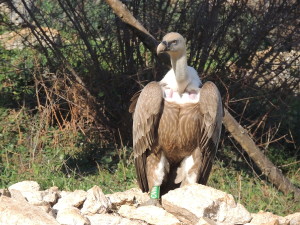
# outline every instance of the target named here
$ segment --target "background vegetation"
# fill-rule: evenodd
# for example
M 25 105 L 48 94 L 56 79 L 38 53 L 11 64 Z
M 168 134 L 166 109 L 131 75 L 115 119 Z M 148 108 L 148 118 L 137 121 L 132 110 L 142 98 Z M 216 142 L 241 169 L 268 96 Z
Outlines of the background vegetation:
M 151 80 L 159 80 L 167 70 L 143 44 L 134 31 L 116 16 L 103 0 L 35 0 L 21 0 L 2 2 L 0 28 L 0 187 L 6 187 L 13 183 L 26 179 L 36 180 L 45 188 L 55 185 L 62 189 L 87 189 L 96 184 L 101 186 L 105 192 L 120 191 L 136 186 L 131 145 L 131 115 L 127 112 L 131 96 Z M 186 37 L 189 53 L 189 64 L 197 70 L 204 81 L 211 80 L 215 82 L 222 93 L 224 105 L 247 130 L 256 143 L 296 186 L 300 186 L 299 119 L 299 64 L 300 60 L 299 43 L 299 1 L 209 0 L 178 0 L 172 1 L 150 0 L 123 1 L 136 18 L 159 40 L 169 31 L 177 31 Z M 260 172 L 242 149 L 234 141 L 228 132 L 224 131 L 214 167 L 208 184 L 232 194 L 251 211 L 265 210 L 280 214 L 287 214 L 300 210 L 300 204 L 290 196 L 285 196 L 276 190 Z

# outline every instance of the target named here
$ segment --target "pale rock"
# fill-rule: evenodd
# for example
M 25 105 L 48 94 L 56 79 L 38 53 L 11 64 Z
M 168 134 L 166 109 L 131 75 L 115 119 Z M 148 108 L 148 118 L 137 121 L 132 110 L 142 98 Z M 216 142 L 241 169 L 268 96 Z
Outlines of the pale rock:
M 29 21 L 31 20 L 30 18 L 29 11 L 32 11 L 30 12 L 34 11 L 34 3 L 30 0 L 13 0 L 9 1 L 0 1 L 0 10 L 1 14 L 3 14 L 7 15 L 7 19 L 12 23 L 17 26 L 19 26 L 25 23 L 24 19 L 25 20 Z M 10 3 L 13 4 L 16 9 L 16 11 L 14 10 L 10 7 L 8 2 L 12 2 Z M 28 12 L 27 10 L 28 8 L 29 10 Z M 19 12 L 20 14 L 16 13 Z
M 217 225 L 216 222 L 215 222 L 212 220 L 208 218 L 203 217 L 201 218 L 200 218 L 196 224 L 197 225 Z
M 161 208 L 154 206 L 142 206 L 137 208 L 133 206 L 126 205 L 122 205 L 119 210 L 118 212 L 121 216 L 126 217 L 130 219 L 135 219 L 142 220 L 150 224 L 159 225 L 175 225 L 180 224 L 180 221 L 174 216 L 168 212 Z
M 149 224 L 141 220 L 133 220 L 125 218 L 122 218 L 122 219 L 118 225 L 149 225 Z
M 299 225 L 300 223 L 300 212 L 296 212 L 298 213 L 291 214 L 285 217 L 283 217 L 289 221 L 289 225 Z
M 43 205 L 36 206 L 38 207 L 47 213 L 51 216 L 55 218 L 56 218 L 56 214 L 49 203 L 45 202 L 44 201 Z
M 269 222 L 260 224 L 261 225 L 279 225 L 279 221 L 276 219 L 270 221 Z
M 87 194 L 88 193 L 82 190 L 76 190 L 73 192 L 66 192 L 66 194 L 65 195 L 62 191 L 62 196 L 58 201 L 53 207 L 53 209 L 58 210 L 58 211 L 63 209 L 65 208 L 74 207 L 78 207 L 82 205 L 86 198 Z
M 22 194 L 23 191 L 27 192 L 26 191 L 32 192 L 35 191 L 39 191 L 40 189 L 40 187 L 38 183 L 34 181 L 23 181 L 12 185 L 8 188 L 10 192 L 11 189 L 19 190 Z
M 287 225 L 289 224 L 289 220 L 287 218 L 273 214 L 274 213 L 261 211 L 257 213 L 252 213 L 252 218 L 251 222 L 247 223 L 247 225 L 263 225 L 261 224 L 268 225 L 276 225 L 277 222 L 278 224 L 279 225 Z
M 59 194 L 60 198 L 62 198 L 72 193 L 71 191 L 60 191 Z
M 42 197 L 43 195 L 43 201 L 48 203 L 52 205 L 56 203 L 58 199 L 59 195 L 58 187 L 52 187 L 44 191 L 43 192 Z
M 27 202 L 27 201 L 20 191 L 19 190 L 11 189 L 10 192 L 11 198 L 12 198 L 20 202 Z
M 37 182 L 31 181 L 23 181 L 10 186 L 8 190 L 4 189 L 0 189 L 0 225 L 37 225 L 41 224 L 46 225 L 58 224 L 71 225 L 135 225 L 160 224 L 164 225 L 173 224 L 184 224 L 179 221 L 180 219 L 185 224 L 208 225 L 231 225 L 235 224 L 254 225 L 300 225 L 300 212 L 295 213 L 284 217 L 261 211 L 257 213 L 252 213 L 252 220 L 248 211 L 241 204 L 236 204 L 232 195 L 223 192 L 209 187 L 197 184 L 187 186 L 171 191 L 162 197 L 162 205 L 164 209 L 153 206 L 143 206 L 136 208 L 140 204 L 149 200 L 149 195 L 136 188 L 133 188 L 127 191 L 104 195 L 100 187 L 95 186 L 86 192 L 81 190 L 77 190 L 73 192 L 63 191 L 60 192 L 57 187 L 52 187 L 44 191 L 40 191 L 40 187 Z M 118 210 L 118 213 L 109 213 L 111 209 Z
M 51 205 L 49 203 L 45 202 L 43 202 L 43 204 L 36 206 L 41 209 L 47 213 L 49 213 L 51 209 Z
M 95 215 L 87 216 L 91 223 L 91 225 L 146 225 L 149 224 L 140 220 L 131 220 L 117 215 L 107 214 L 93 214 Z
M 30 204 L 35 205 L 43 205 L 43 199 L 42 192 L 38 191 L 40 190 L 40 187 L 38 183 L 34 181 L 23 181 L 12 185 L 8 188 L 13 198 L 17 199 L 17 197 L 20 201 L 19 193 L 17 191 L 19 191 L 21 194 Z M 13 190 L 18 190 L 16 191 Z
M 42 205 L 38 205 L 39 209 L 40 208 L 47 213 L 54 217 L 56 217 L 56 215 L 53 211 L 51 204 L 47 202 L 43 202 L 43 203 Z
M 53 186 L 48 189 L 46 191 L 58 193 L 59 192 L 59 188 L 57 186 Z
M 109 198 L 113 208 L 116 209 L 117 209 L 122 205 L 126 204 L 133 205 L 137 205 L 147 201 L 148 199 L 149 201 L 149 196 L 147 193 L 143 193 L 140 189 L 136 188 L 133 188 L 123 192 L 117 192 L 112 194 L 108 194 L 105 196 Z
M 22 194 L 30 204 L 38 206 L 40 205 L 44 205 L 43 196 L 43 192 L 39 191 L 21 191 Z
M 149 223 L 147 223 L 141 220 L 135 220 L 124 218 L 122 218 L 121 222 L 117 225 L 149 225 Z
M 65 208 L 58 211 L 56 219 L 60 224 L 69 225 L 89 225 L 91 224 L 88 218 L 84 217 L 83 215 L 78 208 L 72 207 L 67 207 L 69 208 Z
M 10 189 L 10 194 L 12 198 L 17 199 L 20 201 L 24 200 L 23 199 L 29 202 L 30 204 L 38 206 L 42 206 L 46 204 L 44 203 L 49 203 L 52 205 L 57 201 L 58 195 L 57 193 L 51 193 L 47 191 L 26 191 L 29 189 L 22 190 Z
M 87 196 L 85 201 L 81 210 L 82 213 L 86 215 L 90 215 L 94 214 L 99 213 L 99 214 L 108 212 L 111 207 L 111 204 L 109 198 L 106 197 L 102 191 L 101 187 L 95 186 L 93 187 L 87 191 Z
M 216 224 L 245 224 L 251 220 L 251 216 L 249 212 L 240 204 L 236 204 L 232 195 L 226 193 L 207 186 L 202 185 L 198 184 L 192 184 L 170 191 L 162 197 L 162 205 L 166 210 L 174 215 L 183 222 L 188 223 L 196 224 L 201 217 L 206 217 L 218 223 Z
M 108 214 L 94 214 L 86 217 L 90 220 L 91 225 L 102 225 L 107 224 L 112 225 L 116 225 L 120 224 L 122 217 L 118 216 L 116 216 Z
M 0 225 L 55 225 L 59 225 L 59 223 L 52 217 L 38 207 L 36 206 L 31 205 L 25 201 L 21 202 L 20 202 L 15 199 L 4 196 L 0 196 Z

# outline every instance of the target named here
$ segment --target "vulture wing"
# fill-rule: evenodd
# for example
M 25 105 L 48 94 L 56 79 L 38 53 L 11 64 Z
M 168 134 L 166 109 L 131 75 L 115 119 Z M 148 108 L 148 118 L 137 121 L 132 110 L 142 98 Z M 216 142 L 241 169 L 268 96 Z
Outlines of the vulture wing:
M 147 150 L 150 151 L 154 143 L 156 137 L 157 127 L 159 119 L 161 112 L 163 101 L 163 95 L 161 87 L 158 82 L 151 82 L 146 85 L 142 91 L 137 93 L 133 96 L 131 100 L 132 102 L 129 108 L 129 112 L 133 112 L 133 148 L 138 182 L 140 187 L 144 192 L 148 192 L 149 190 L 146 174 L 146 164 Z
M 200 150 L 196 159 L 201 160 L 200 164 L 200 168 L 194 168 L 200 171 L 200 175 L 197 183 L 206 184 L 211 170 L 213 161 L 216 153 L 219 141 L 221 130 L 222 125 L 223 111 L 221 97 L 218 89 L 213 82 L 206 82 L 200 90 L 200 97 L 199 104 L 200 116 L 203 117 L 199 120 L 200 136 L 199 134 L 198 146 Z

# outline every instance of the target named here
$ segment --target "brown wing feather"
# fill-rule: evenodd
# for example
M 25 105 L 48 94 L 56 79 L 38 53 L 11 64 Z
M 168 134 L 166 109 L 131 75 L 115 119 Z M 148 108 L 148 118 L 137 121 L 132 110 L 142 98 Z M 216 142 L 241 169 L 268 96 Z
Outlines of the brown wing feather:
M 211 82 L 206 82 L 202 87 L 200 91 L 199 111 L 202 118 L 199 125 L 200 127 L 199 143 L 199 147 L 201 152 L 201 156 L 199 159 L 202 161 L 199 168 L 194 168 L 200 171 L 198 182 L 202 184 L 206 184 L 212 167 L 212 163 L 214 159 L 218 145 L 222 126 L 223 111 L 221 97 L 217 87 Z
M 161 111 L 163 100 L 162 90 L 160 85 L 156 82 L 150 82 L 141 92 L 134 95 L 132 99 L 132 102 L 129 108 L 130 111 L 133 112 L 133 148 L 135 161 L 135 165 L 137 173 L 137 177 L 140 188 L 145 192 L 149 191 L 146 173 L 146 164 L 147 150 L 151 151 L 151 149 L 155 142 L 156 136 L 157 126 Z
M 142 90 L 141 90 L 137 92 L 131 97 L 131 100 L 130 98 L 131 103 L 129 107 L 129 110 L 127 110 L 131 113 L 134 113 L 137 102 L 137 101 Z

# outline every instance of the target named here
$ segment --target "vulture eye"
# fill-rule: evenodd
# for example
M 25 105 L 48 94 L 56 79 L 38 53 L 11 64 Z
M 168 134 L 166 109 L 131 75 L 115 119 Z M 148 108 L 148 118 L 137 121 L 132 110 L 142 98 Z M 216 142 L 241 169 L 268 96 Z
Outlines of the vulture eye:
M 178 42 L 178 40 L 173 40 L 171 43 L 176 45 Z

